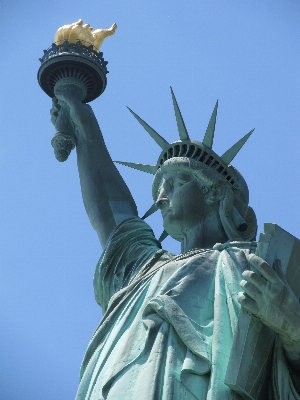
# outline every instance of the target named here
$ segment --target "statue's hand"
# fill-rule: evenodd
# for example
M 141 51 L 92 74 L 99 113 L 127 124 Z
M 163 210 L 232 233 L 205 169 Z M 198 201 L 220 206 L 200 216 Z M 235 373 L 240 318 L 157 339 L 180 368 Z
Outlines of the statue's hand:
M 61 107 L 58 101 L 62 101 L 68 105 L 70 112 L 70 117 L 75 129 L 74 129 L 76 137 L 78 143 L 85 139 L 92 139 L 94 134 L 98 134 L 99 129 L 98 124 L 95 117 L 93 112 L 90 106 L 81 102 L 80 97 L 76 92 L 76 88 L 69 86 L 65 85 L 64 87 L 59 87 L 56 91 L 56 96 L 52 100 L 52 109 L 50 110 L 51 118 L 52 123 L 55 125 Z
M 274 271 L 264 260 L 253 254 L 248 257 L 250 263 L 263 275 L 261 276 L 250 270 L 244 271 L 242 275 L 244 279 L 239 283 L 246 293 L 238 293 L 238 299 L 242 306 L 261 320 L 262 322 L 281 336 L 285 349 L 289 352 L 300 354 L 300 303 L 288 285 L 281 269 L 281 263 L 277 259 L 274 264 Z
M 53 99 L 52 97 L 52 107 L 50 111 L 51 119 L 52 124 L 55 125 L 59 112 L 61 108 L 62 107 L 58 104 L 58 100 L 55 96 Z

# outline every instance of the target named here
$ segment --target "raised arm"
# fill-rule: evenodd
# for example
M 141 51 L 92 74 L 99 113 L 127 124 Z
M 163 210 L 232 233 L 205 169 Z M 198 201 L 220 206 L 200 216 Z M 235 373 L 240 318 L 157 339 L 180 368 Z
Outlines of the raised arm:
M 71 91 L 67 92 L 58 91 L 56 95 L 59 100 L 63 101 L 69 106 L 71 119 L 73 121 L 76 140 L 77 160 L 83 199 L 85 208 L 91 223 L 98 235 L 102 247 L 104 247 L 114 227 L 124 219 L 137 215 L 137 211 L 135 203 L 127 186 L 112 161 L 107 149 L 99 126 L 92 109 L 89 105 L 83 104 L 74 97 Z M 54 123 L 60 108 L 55 98 L 51 112 L 52 116 L 52 121 Z

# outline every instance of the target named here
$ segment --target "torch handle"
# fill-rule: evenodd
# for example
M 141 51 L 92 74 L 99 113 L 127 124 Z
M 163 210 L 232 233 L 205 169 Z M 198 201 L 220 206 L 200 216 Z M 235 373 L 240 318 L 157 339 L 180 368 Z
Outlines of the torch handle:
M 70 153 L 74 148 L 76 144 L 75 136 L 73 127 L 70 116 L 70 110 L 68 105 L 63 100 L 58 100 L 58 104 L 61 106 L 55 126 L 56 130 L 51 142 L 52 146 L 53 146 L 56 159 L 61 162 L 66 161 Z M 85 84 L 78 79 L 71 77 L 62 78 L 55 84 L 54 93 L 58 98 L 57 94 L 65 94 L 71 95 L 78 100 L 81 101 L 86 97 L 87 91 Z
M 55 156 L 58 161 L 63 162 L 67 160 L 70 153 L 74 148 L 76 144 L 74 132 L 70 117 L 70 111 L 68 105 L 64 102 L 59 100 L 58 103 L 61 106 L 55 126 L 56 131 L 51 141 L 51 144 L 54 149 Z

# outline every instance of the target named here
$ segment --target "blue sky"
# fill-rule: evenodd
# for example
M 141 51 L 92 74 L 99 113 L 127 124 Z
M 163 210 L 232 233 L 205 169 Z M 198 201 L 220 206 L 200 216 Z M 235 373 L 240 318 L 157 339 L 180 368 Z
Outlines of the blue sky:
M 56 162 L 50 142 L 55 129 L 50 121 L 51 100 L 39 87 L 36 77 L 42 52 L 52 44 L 54 34 L 60 26 L 81 19 L 95 28 L 108 27 L 115 21 L 118 25 L 116 35 L 105 42 L 102 49 L 110 71 L 106 90 L 92 105 L 113 159 L 155 164 L 161 151 L 127 110 L 128 105 L 171 143 L 178 137 L 169 86 L 173 88 L 191 138 L 202 141 L 216 99 L 219 103 L 214 148 L 219 155 L 254 127 L 255 131 L 233 163 L 245 177 L 250 191 L 250 204 L 256 212 L 261 233 L 264 222 L 273 222 L 300 238 L 299 198 L 300 98 L 299 48 L 300 26 L 300 3 L 296 0 L 200 0 L 102 1 L 91 0 L 39 1 L 3 0 L 0 5 L 1 17 L 1 174 L 1 268 L 0 397 L 7 400 L 24 399 L 62 400 L 74 398 L 77 387 L 80 364 L 89 340 L 101 318 L 101 310 L 94 300 L 92 283 L 94 268 L 102 252 L 97 237 L 89 223 L 82 204 L 75 153 L 64 163 Z M 136 201 L 141 216 L 151 204 L 151 175 L 119 167 Z M 162 223 L 158 214 L 148 219 L 158 237 L 162 231 Z M 167 238 L 165 248 L 179 253 L 179 245 Z

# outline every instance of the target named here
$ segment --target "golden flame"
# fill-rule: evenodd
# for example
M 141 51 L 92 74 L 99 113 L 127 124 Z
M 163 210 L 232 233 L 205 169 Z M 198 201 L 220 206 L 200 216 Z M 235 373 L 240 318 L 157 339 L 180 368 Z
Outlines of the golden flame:
M 93 31 L 89 24 L 83 24 L 83 21 L 80 19 L 79 21 L 71 24 L 60 27 L 55 34 L 54 41 L 56 45 L 60 45 L 66 40 L 71 43 L 76 43 L 77 41 L 81 41 L 83 45 L 87 46 L 92 45 L 95 51 L 99 51 L 99 50 L 105 38 L 114 34 L 117 27 L 116 22 L 108 29 L 98 29 Z

